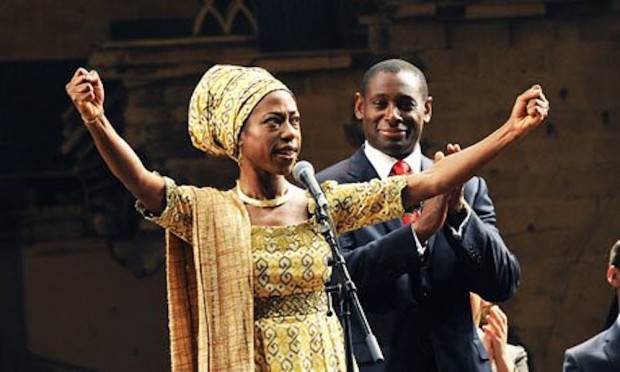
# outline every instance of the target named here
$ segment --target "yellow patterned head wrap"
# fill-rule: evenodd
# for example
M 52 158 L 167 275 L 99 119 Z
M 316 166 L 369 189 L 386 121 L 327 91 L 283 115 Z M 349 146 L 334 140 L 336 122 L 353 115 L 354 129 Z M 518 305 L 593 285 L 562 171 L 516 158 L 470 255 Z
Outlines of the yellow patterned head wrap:
M 284 84 L 275 78 L 267 71 L 258 67 L 245 67 L 229 65 L 215 65 L 207 70 L 195 88 L 191 98 L 188 111 L 189 121 L 189 132 L 193 145 L 199 149 L 209 154 L 219 156 L 227 155 L 238 162 L 238 137 L 245 121 L 259 101 L 270 92 L 277 90 L 285 90 L 291 92 Z

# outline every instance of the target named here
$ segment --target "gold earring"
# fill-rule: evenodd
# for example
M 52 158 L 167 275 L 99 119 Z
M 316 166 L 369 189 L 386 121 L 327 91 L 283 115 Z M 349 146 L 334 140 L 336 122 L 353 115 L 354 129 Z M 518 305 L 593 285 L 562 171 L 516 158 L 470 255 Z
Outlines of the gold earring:
M 237 161 L 239 165 L 241 165 L 242 157 L 242 148 L 240 147 L 238 147 L 238 154 Z

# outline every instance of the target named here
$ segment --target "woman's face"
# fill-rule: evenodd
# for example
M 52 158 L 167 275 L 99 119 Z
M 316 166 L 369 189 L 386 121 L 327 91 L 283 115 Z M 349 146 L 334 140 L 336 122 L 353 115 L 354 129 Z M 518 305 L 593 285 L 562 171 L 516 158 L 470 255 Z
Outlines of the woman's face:
M 253 169 L 273 174 L 285 175 L 290 173 L 297 159 L 301 146 L 301 136 L 300 117 L 295 99 L 288 91 L 278 90 L 268 94 L 258 103 L 249 116 L 239 137 L 239 145 L 241 157 L 240 162 L 241 167 L 249 166 Z

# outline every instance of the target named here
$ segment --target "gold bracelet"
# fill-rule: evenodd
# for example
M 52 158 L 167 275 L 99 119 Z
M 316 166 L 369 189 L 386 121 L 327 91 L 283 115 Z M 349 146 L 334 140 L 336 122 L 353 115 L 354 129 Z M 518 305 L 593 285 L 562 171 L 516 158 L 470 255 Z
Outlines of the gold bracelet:
M 104 109 L 103 106 L 97 115 L 96 115 L 91 119 L 90 120 L 85 118 L 84 116 L 81 117 L 85 125 L 91 125 L 96 123 L 98 119 L 102 118 L 104 114 Z
M 455 208 L 455 213 L 459 213 L 463 211 L 463 210 L 467 210 L 468 206 L 469 207 L 467 203 L 463 197 L 460 197 L 460 198 L 459 202 Z
M 448 213 L 448 217 L 455 217 L 460 216 L 464 218 L 469 212 L 470 208 L 471 208 L 467 202 L 464 198 L 460 198 L 459 204 L 455 207 L 454 211 Z

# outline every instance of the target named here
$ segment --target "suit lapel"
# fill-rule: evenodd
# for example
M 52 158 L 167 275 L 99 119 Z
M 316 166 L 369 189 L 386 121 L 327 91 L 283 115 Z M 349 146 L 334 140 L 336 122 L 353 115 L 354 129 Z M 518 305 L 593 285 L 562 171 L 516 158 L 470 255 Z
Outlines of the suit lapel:
M 347 172 L 351 179 L 356 182 L 366 182 L 379 177 L 376 171 L 364 153 L 362 145 L 351 157 L 349 167 Z M 384 234 L 397 229 L 403 226 L 402 222 L 399 219 L 396 219 L 373 225 Z
M 606 332 L 604 337 L 605 343 L 604 349 L 609 361 L 611 366 L 612 365 L 616 366 L 620 365 L 620 328 L 617 319 L 610 328 Z
M 421 171 L 428 169 L 433 166 L 433 161 L 429 158 L 425 156 L 422 156 L 421 169 Z M 430 258 L 431 253 L 432 255 L 433 248 L 436 238 L 436 233 L 430 236 L 427 243 L 428 243 L 427 248 L 430 251 L 426 254 L 428 254 Z
M 349 166 L 347 172 L 351 179 L 357 182 L 365 182 L 375 178 L 379 177 L 376 171 L 364 153 L 363 149 L 364 147 L 362 146 L 351 156 Z
M 423 171 L 433 166 L 433 161 L 429 158 L 425 156 L 422 156 L 421 166 L 421 170 Z

